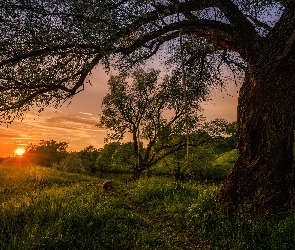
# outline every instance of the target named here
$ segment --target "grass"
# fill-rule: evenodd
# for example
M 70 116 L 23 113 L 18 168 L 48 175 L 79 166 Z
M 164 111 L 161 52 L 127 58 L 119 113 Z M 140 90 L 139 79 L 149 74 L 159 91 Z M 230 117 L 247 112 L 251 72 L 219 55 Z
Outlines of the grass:
M 149 217 L 156 221 L 166 221 L 173 225 L 174 230 L 179 231 L 184 230 L 199 240 L 199 245 L 206 249 L 289 249 L 295 249 L 295 209 L 291 210 L 289 214 L 280 214 L 268 215 L 258 218 L 253 217 L 253 215 L 245 213 L 241 211 L 237 216 L 233 217 L 225 214 L 218 209 L 215 198 L 220 186 L 213 184 L 208 184 L 176 183 L 168 179 L 165 180 L 156 178 L 150 179 L 143 179 L 129 186 L 130 188 L 128 197 L 136 207 L 140 207 Z
M 0 227 L 0 249 L 182 249 L 178 247 L 189 244 L 184 240 L 173 236 L 168 231 L 163 231 L 161 227 L 155 227 L 152 220 L 144 216 L 131 206 L 126 198 L 126 191 L 118 188 L 124 184 L 114 181 L 114 195 L 112 196 L 102 193 L 101 185 L 104 180 L 99 178 L 67 173 L 45 168 L 29 166 L 0 166 L 1 180 L 0 188 L 1 192 Z M 194 249 L 193 245 L 190 249 Z
M 185 183 L 175 182 L 172 178 L 162 177 L 142 178 L 136 182 L 125 185 L 122 180 L 114 179 L 112 196 L 103 193 L 101 185 L 106 178 L 94 177 L 78 174 L 67 173 L 52 169 L 26 165 L 2 165 L 0 167 L 0 249 L 152 249 L 295 249 L 295 210 L 291 210 L 288 214 L 265 215 L 264 217 L 256 218 L 241 211 L 236 217 L 231 217 L 221 212 L 216 204 L 215 197 L 220 187 L 220 184 L 198 183 Z M 235 157 L 233 152 L 216 163 L 221 168 L 227 169 Z

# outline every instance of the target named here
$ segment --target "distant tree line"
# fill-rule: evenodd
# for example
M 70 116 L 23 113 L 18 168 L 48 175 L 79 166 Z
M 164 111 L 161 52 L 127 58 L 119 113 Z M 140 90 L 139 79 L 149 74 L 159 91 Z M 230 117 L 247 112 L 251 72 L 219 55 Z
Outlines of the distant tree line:
M 218 119 L 204 124 L 203 128 L 196 131 L 189 135 L 189 154 L 188 165 L 185 159 L 185 148 L 183 147 L 171 154 L 166 154 L 165 150 L 161 151 L 161 155 L 166 155 L 161 160 L 145 169 L 143 172 L 149 174 L 173 175 L 177 179 L 185 179 L 190 178 L 194 179 L 217 178 L 221 174 L 216 172 L 223 170 L 213 169 L 212 162 L 219 156 L 226 152 L 230 151 L 236 147 L 236 122 L 230 123 L 223 119 Z M 103 148 L 97 148 L 89 146 L 78 152 L 67 152 L 68 143 L 64 142 L 57 142 L 53 140 L 47 141 L 42 140 L 37 144 L 30 144 L 26 149 L 26 153 L 22 156 L 31 162 L 38 165 L 55 168 L 64 171 L 88 174 L 94 175 L 99 172 L 128 173 L 133 177 L 133 171 L 138 159 L 134 151 L 134 142 L 129 142 L 125 143 L 115 142 L 106 143 Z M 172 137 L 169 143 L 173 145 L 184 140 L 183 134 Z M 147 148 L 140 142 L 139 149 L 143 156 Z M 226 176 L 225 172 L 222 176 Z

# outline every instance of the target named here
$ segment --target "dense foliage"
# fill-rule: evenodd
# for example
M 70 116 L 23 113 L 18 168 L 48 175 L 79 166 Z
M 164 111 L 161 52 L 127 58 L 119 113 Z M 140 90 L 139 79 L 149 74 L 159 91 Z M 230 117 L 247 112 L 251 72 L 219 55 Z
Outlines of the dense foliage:
M 96 161 L 100 153 L 100 150 L 93 147 L 93 146 L 89 146 L 84 149 L 78 152 L 75 152 L 67 153 L 65 157 L 59 162 L 54 162 L 54 168 L 70 172 L 94 174 L 96 171 Z
M 66 156 L 66 150 L 68 146 L 68 142 L 57 142 L 54 140 L 46 141 L 42 140 L 37 144 L 32 144 L 32 143 L 28 145 L 23 156 L 23 157 L 27 158 L 32 162 L 38 165 L 49 167 L 53 167 L 53 163 L 60 163 L 62 159 Z

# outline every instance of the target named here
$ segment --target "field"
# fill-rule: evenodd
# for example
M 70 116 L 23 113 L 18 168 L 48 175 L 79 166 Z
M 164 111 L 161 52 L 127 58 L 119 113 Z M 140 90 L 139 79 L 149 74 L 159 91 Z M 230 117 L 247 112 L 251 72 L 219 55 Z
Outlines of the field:
M 287 214 L 266 215 L 257 219 L 249 214 L 242 212 L 235 217 L 231 217 L 219 211 L 215 201 L 215 196 L 219 190 L 220 184 L 201 182 L 175 182 L 172 177 L 146 177 L 132 183 L 124 184 L 124 179 L 114 178 L 112 188 L 113 195 L 106 194 L 102 190 L 102 184 L 106 178 L 98 176 L 94 177 L 80 174 L 67 173 L 53 169 L 29 165 L 1 163 L 0 170 L 0 249 L 121 249 L 189 249 L 295 249 L 295 209 Z M 218 163 L 227 168 L 226 159 Z

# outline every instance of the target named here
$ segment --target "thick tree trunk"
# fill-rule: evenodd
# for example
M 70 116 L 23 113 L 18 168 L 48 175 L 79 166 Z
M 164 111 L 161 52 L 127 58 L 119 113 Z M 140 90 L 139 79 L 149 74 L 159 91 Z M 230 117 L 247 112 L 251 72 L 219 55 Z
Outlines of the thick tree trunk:
M 294 192 L 295 188 L 294 175 L 294 160 L 293 156 L 294 134 L 295 73 L 291 65 L 268 65 L 268 67 L 265 62 L 260 65 L 248 65 L 245 80 L 240 92 L 238 111 L 238 124 L 239 128 L 238 151 L 238 159 L 233 169 L 223 184 L 220 192 L 218 198 L 219 205 L 226 211 L 232 213 L 236 212 L 241 207 L 247 208 L 256 213 L 262 213 L 291 208 L 294 198 Z

